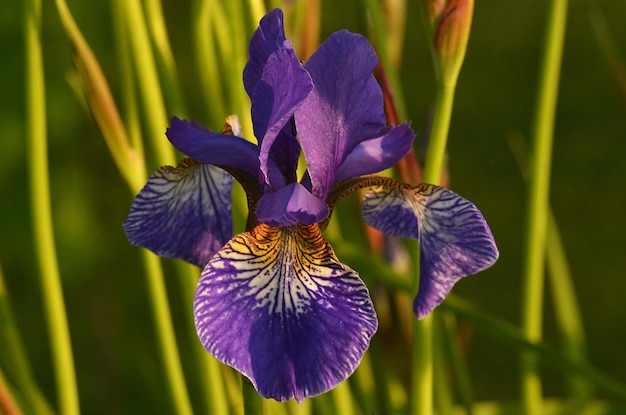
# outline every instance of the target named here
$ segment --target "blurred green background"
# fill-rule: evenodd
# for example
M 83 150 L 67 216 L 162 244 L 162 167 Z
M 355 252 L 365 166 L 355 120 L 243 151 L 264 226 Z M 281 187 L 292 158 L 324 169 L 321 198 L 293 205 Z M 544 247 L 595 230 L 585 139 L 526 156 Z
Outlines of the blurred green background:
M 97 126 L 71 89 L 66 78 L 74 63 L 53 2 L 43 1 L 43 22 L 51 185 L 56 241 L 84 413 L 169 413 L 137 248 L 129 246 L 121 226 L 133 199 L 112 162 Z M 626 2 L 617 0 L 590 1 L 572 0 L 570 4 L 555 132 L 551 193 L 550 199 L 563 237 L 584 320 L 590 363 L 608 374 L 626 382 L 626 300 L 626 104 L 624 91 L 620 92 L 592 29 L 590 11 L 600 11 L 622 55 L 626 59 Z M 547 11 L 546 2 L 539 0 L 508 2 L 476 0 L 470 43 L 458 85 L 448 148 L 451 188 L 475 203 L 488 220 L 500 249 L 500 259 L 493 268 L 459 283 L 453 292 L 494 314 L 517 324 L 520 320 L 521 263 L 525 200 L 525 185 L 508 144 L 511 137 L 529 141 L 543 31 Z M 0 55 L 3 80 L 0 84 L 0 213 L 0 261 L 28 353 L 45 394 L 54 400 L 54 382 L 38 283 L 29 211 L 24 130 L 24 67 L 21 1 L 10 1 L 0 5 Z M 419 137 L 426 130 L 434 93 L 432 65 L 416 1 L 409 1 L 402 79 L 410 118 Z M 518 352 L 475 331 L 467 355 L 478 400 L 515 400 L 518 395 Z M 190 2 L 167 0 L 162 4 L 190 115 L 202 123 L 207 117 L 196 88 L 197 80 L 189 24 Z M 119 96 L 119 72 L 113 48 L 110 5 L 107 1 L 67 1 L 77 22 L 104 69 L 114 92 Z M 341 28 L 367 34 L 361 3 L 322 1 L 322 38 Z M 166 277 L 183 357 L 190 341 L 191 311 L 182 310 L 171 264 L 166 262 Z M 562 395 L 564 387 L 558 371 L 545 367 L 545 395 Z M 545 338 L 558 345 L 549 293 L 554 287 L 546 286 Z M 200 385 L 189 382 L 191 395 L 203 393 Z

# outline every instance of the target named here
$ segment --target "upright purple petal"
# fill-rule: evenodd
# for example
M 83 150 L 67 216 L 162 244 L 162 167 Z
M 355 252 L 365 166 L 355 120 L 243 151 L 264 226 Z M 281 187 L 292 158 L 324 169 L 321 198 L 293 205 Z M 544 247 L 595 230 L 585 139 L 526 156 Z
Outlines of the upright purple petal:
M 295 175 L 299 153 L 296 139 L 283 127 L 292 128 L 291 119 L 296 109 L 309 94 L 313 88 L 310 76 L 302 66 L 287 40 L 284 47 L 277 50 L 268 58 L 261 78 L 258 82 L 252 96 L 252 116 L 255 135 L 259 141 L 260 153 L 260 168 L 269 185 L 268 172 L 268 160 L 271 154 L 273 159 L 278 165 L 282 165 L 291 176 Z M 282 131 L 281 140 L 273 146 L 277 137 Z M 277 190 L 273 185 L 271 190 Z M 277 151 L 273 150 L 278 147 Z
M 325 219 L 329 214 L 329 208 L 326 203 L 311 194 L 305 187 L 298 183 L 293 183 L 278 191 L 264 194 L 258 204 L 255 214 L 259 222 L 278 227 L 288 226 L 293 225 L 299 222 L 308 225 L 319 223 Z
M 182 259 L 203 268 L 209 259 L 232 237 L 231 199 L 232 177 L 224 171 L 212 165 L 197 163 L 185 158 L 176 168 L 170 166 L 162 167 L 150 177 L 147 183 L 134 200 L 128 217 L 123 225 L 129 240 L 132 244 L 146 247 L 160 256 Z
M 194 303 L 195 322 L 199 337 L 205 348 L 219 360 L 235 368 L 248 377 L 263 397 L 284 401 L 294 398 L 300 402 L 305 398 L 328 391 L 344 380 L 355 370 L 377 328 L 376 315 L 366 287 L 355 272 L 338 261 L 331 247 L 323 238 L 317 225 L 281 228 L 259 225 L 254 230 L 236 236 L 208 263 L 201 276 Z
M 166 132 L 167 137 L 177 149 L 193 159 L 209 164 L 232 167 L 246 172 L 255 177 L 259 177 L 259 148 L 255 145 L 240 137 L 212 132 L 202 125 L 195 122 L 190 122 L 173 117 L 170 122 L 170 126 Z M 284 186 L 284 179 L 278 167 L 270 160 L 268 164 L 268 173 L 271 181 L 278 187 Z
M 450 190 L 432 185 L 422 184 L 414 188 L 402 185 L 384 188 L 379 187 L 368 192 L 362 206 L 363 217 L 367 223 L 390 235 L 415 238 L 420 241 L 420 281 L 418 294 L 414 301 L 414 310 L 418 318 L 423 318 L 442 302 L 453 286 L 460 278 L 477 273 L 491 266 L 498 259 L 498 251 L 492 234 L 481 213 L 475 205 Z
M 266 62 L 271 54 L 283 46 L 285 38 L 283 23 L 283 12 L 279 9 L 274 9 L 265 15 L 261 20 L 257 29 L 250 40 L 249 47 L 249 59 L 243 71 L 243 76 L 244 86 L 248 94 L 252 99 L 257 82 L 261 79 Z
M 373 77 L 372 72 L 378 60 L 376 55 L 368 41 L 362 36 L 345 31 L 339 31 L 330 36 L 304 65 L 313 79 L 314 90 L 297 110 L 295 116 L 296 124 L 312 181 L 314 194 L 321 199 L 325 199 L 334 183 L 337 170 L 350 154 L 361 142 L 385 135 L 385 117 L 383 111 L 383 97 L 381 89 Z M 366 157 L 362 163 L 368 163 L 372 157 Z M 351 160 L 352 165 L 359 160 Z M 387 148 L 393 143 L 386 143 Z M 405 147 L 403 142 L 398 146 Z

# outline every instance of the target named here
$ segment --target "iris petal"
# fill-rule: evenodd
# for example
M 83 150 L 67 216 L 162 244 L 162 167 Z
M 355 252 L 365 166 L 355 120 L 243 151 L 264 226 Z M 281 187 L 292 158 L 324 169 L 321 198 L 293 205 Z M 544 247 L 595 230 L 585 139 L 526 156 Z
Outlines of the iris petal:
M 185 159 L 175 168 L 170 166 L 162 167 L 150 177 L 147 183 L 134 200 L 128 217 L 123 226 L 130 242 L 134 245 L 146 247 L 158 255 L 166 257 L 179 258 L 203 268 L 209 260 L 232 236 L 231 199 L 232 177 L 219 168 Z
M 322 222 L 329 214 L 329 209 L 326 203 L 311 194 L 305 187 L 298 183 L 294 183 L 276 192 L 264 194 L 260 200 L 255 213 L 258 221 L 273 226 L 288 226 L 296 224 L 298 222 L 309 225 Z
M 199 337 L 205 348 L 219 360 L 237 369 L 249 378 L 262 396 L 282 401 L 294 398 L 301 402 L 304 398 L 322 393 L 332 388 L 345 379 L 355 370 L 377 327 L 376 315 L 366 287 L 356 272 L 339 262 L 328 242 L 324 240 L 317 225 L 299 225 L 283 228 L 277 228 L 261 224 L 251 231 L 237 235 L 224 246 L 205 267 L 199 282 L 194 304 L 195 322 Z
M 252 98 L 257 83 L 261 78 L 267 60 L 271 54 L 283 46 L 285 39 L 283 24 L 283 12 L 279 9 L 274 9 L 265 15 L 261 20 L 257 29 L 250 40 L 249 47 L 249 59 L 244 69 L 243 76 L 244 86 L 249 96 Z
M 278 49 L 268 58 L 261 78 L 257 84 L 252 97 L 252 116 L 255 135 L 258 139 L 260 150 L 260 168 L 268 183 L 268 160 L 272 147 L 280 133 L 281 140 L 277 140 L 275 148 L 280 151 L 272 151 L 271 155 L 276 163 L 283 166 L 283 172 L 294 176 L 300 149 L 296 140 L 289 132 L 292 127 L 291 120 L 296 109 L 309 94 L 313 88 L 310 76 L 302 66 L 291 47 L 289 42 L 285 42 L 285 47 Z M 283 129 L 287 125 L 287 132 Z
M 363 141 L 383 135 L 386 121 L 383 111 L 383 99 L 382 90 L 373 77 L 372 72 L 378 60 L 376 55 L 368 41 L 362 36 L 345 31 L 339 31 L 330 36 L 309 59 L 304 66 L 313 78 L 314 90 L 297 110 L 295 114 L 296 124 L 312 181 L 314 194 L 324 201 L 335 181 L 336 172 L 349 154 Z M 362 163 L 370 162 L 370 158 L 365 158 Z
M 477 273 L 491 266 L 496 260 L 499 254 L 492 234 L 481 213 L 475 205 L 450 190 L 432 185 L 422 184 L 416 187 L 400 186 L 373 189 L 366 195 L 362 208 L 363 217 L 367 223 L 390 235 L 415 238 L 420 240 L 420 284 L 418 294 L 414 301 L 414 311 L 419 318 L 423 318 L 442 302 L 453 286 L 460 278 Z
M 336 183 L 343 180 L 382 171 L 395 165 L 407 154 L 411 147 L 415 135 L 408 124 L 403 124 L 396 127 L 391 127 L 383 131 L 380 136 L 363 140 L 354 147 L 337 169 L 334 181 Z
M 170 122 L 170 126 L 166 132 L 167 137 L 177 149 L 193 159 L 205 163 L 232 167 L 247 172 L 255 178 L 259 177 L 259 148 L 255 145 L 240 137 L 212 132 L 207 128 L 195 122 L 190 122 L 173 117 Z M 284 179 L 276 164 L 268 160 L 268 173 L 271 182 L 280 188 L 284 185 Z

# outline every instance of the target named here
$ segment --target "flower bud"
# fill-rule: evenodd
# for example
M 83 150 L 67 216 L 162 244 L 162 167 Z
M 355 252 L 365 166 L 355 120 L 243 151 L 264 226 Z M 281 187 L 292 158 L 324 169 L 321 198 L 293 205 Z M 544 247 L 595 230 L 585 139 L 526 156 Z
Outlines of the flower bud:
M 438 80 L 445 85 L 453 86 L 456 82 L 464 58 L 470 30 L 473 12 L 474 0 L 425 0 L 423 3 L 425 11 L 425 18 L 428 32 L 432 35 L 432 44 L 435 61 L 435 67 Z

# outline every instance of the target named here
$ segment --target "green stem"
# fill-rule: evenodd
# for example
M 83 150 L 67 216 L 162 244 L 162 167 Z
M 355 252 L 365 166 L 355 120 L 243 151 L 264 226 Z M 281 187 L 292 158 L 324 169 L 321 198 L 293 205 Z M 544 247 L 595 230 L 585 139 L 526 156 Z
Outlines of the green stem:
M 332 396 L 335 408 L 334 413 L 338 414 L 347 415 L 355 415 L 355 407 L 354 409 L 352 394 L 348 383 L 349 382 L 345 381 L 341 383 L 330 392 Z
M 432 328 L 433 320 L 432 315 L 428 315 L 422 320 L 413 319 L 412 378 L 412 393 L 411 414 L 416 415 L 423 415 L 432 414 L 433 410 L 433 326 Z
M 147 119 L 147 132 L 153 140 L 158 161 L 160 165 L 174 165 L 175 161 L 173 149 L 167 140 L 163 139 L 167 121 L 166 112 L 151 45 L 148 34 L 143 10 L 138 0 L 128 0 L 121 3 L 122 15 L 131 46 L 132 54 L 134 58 L 136 74 L 143 105 L 145 109 L 144 113 Z
M 584 329 L 570 270 L 556 220 L 550 210 L 549 215 L 546 242 L 548 247 L 547 254 L 548 275 L 551 283 L 551 290 L 554 303 L 556 317 L 560 328 L 563 341 L 563 351 L 572 358 L 582 361 L 586 360 L 586 342 Z M 570 375 L 567 379 L 571 400 L 577 402 L 582 402 L 589 398 L 591 394 L 589 383 L 577 376 Z
M 448 135 L 454 100 L 455 86 L 438 84 L 435 101 L 433 122 L 426 155 L 422 179 L 424 183 L 439 184 L 444 166 L 444 161 Z
M 51 209 L 46 130 L 45 88 L 40 35 L 40 1 L 30 0 L 25 4 L 26 74 L 26 134 L 28 141 L 28 158 L 34 236 L 38 261 L 40 280 L 47 323 L 51 344 L 60 410 L 62 414 L 74 415 L 79 413 L 79 401 L 70 336 L 55 248 Z
M 414 401 L 413 414 L 427 414 L 432 413 L 433 373 L 433 347 L 432 318 L 428 316 L 422 320 L 414 322 L 413 347 L 413 395 Z M 454 98 L 454 86 L 443 85 L 439 83 L 435 103 L 433 124 L 425 162 L 425 166 L 423 174 L 423 183 L 439 184 L 444 164 L 445 152 Z
M 242 380 L 241 384 L 242 388 L 242 394 L 244 406 L 244 415 L 263 415 L 263 399 L 258 393 L 250 381 L 241 374 Z
M 448 380 L 448 373 L 446 366 L 445 352 L 449 348 L 444 337 L 445 330 L 443 317 L 441 312 L 433 313 L 434 349 L 433 364 L 434 372 L 433 376 L 434 382 L 434 390 L 437 409 L 437 413 L 441 415 L 448 415 L 452 414 L 454 404 Z
M 222 62 L 229 62 L 230 66 L 227 82 L 229 86 L 228 94 L 230 95 L 231 113 L 237 114 L 240 120 L 242 135 L 250 141 L 254 136 L 250 111 L 250 102 L 244 88 L 242 81 L 242 75 L 248 54 L 247 43 L 248 34 L 245 28 L 244 19 L 229 19 L 230 29 L 231 56 L 222 56 Z M 227 2 L 226 10 L 229 16 L 243 16 L 243 7 L 240 0 L 232 0 Z
M 216 6 L 220 5 L 212 0 L 196 0 L 194 3 L 193 37 L 197 70 L 201 89 L 209 124 L 212 128 L 217 129 L 222 128 L 224 117 L 228 115 L 224 104 L 225 100 L 222 84 L 223 84 L 218 67 L 214 62 L 219 62 L 215 44 L 212 15 L 216 13 Z
M 161 264 L 159 258 L 147 250 L 142 250 L 143 261 L 146 271 L 147 281 L 158 339 L 161 350 L 162 358 L 166 373 L 166 377 L 177 414 L 193 414 L 192 408 L 189 399 L 181 365 L 172 322 L 164 281 Z
M 553 133 L 562 51 L 565 31 L 567 0 L 552 0 L 548 23 L 548 28 L 540 74 L 540 78 L 534 123 L 533 139 L 534 161 L 532 168 L 527 211 L 527 221 L 524 257 L 522 311 L 522 321 L 523 333 L 529 341 L 537 341 L 541 339 L 542 333 L 543 295 L 546 233 L 548 216 L 548 202 Z M 527 353 L 521 353 L 521 387 L 522 403 L 526 413 L 542 413 L 542 400 L 541 383 L 538 362 L 535 355 Z
M 473 395 L 472 386 L 466 360 L 464 358 L 458 339 L 451 335 L 457 332 L 456 318 L 453 313 L 447 312 L 442 313 L 444 342 L 448 344 L 448 348 L 450 355 L 450 362 L 451 368 L 454 374 L 455 384 L 458 390 L 458 395 L 467 415 L 473 415 Z
M 181 116 L 186 112 L 178 81 L 178 76 L 175 62 L 169 41 L 161 3 L 161 0 L 144 0 L 146 10 L 147 22 L 153 44 L 157 66 L 166 99 L 172 113 Z

